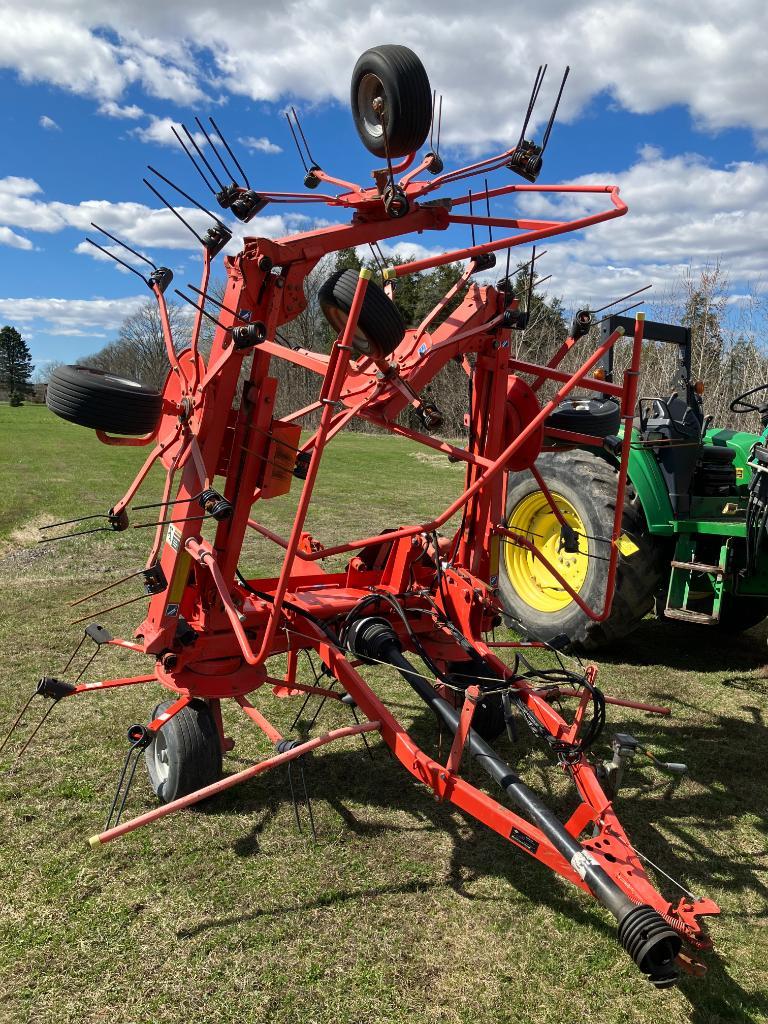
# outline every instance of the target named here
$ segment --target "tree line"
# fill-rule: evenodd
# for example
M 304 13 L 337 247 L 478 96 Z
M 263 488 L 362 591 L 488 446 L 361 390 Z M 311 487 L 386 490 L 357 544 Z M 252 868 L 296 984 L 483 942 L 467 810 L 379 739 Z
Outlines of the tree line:
M 762 336 L 767 313 L 765 299 L 756 293 L 733 298 L 725 269 L 717 262 L 699 271 L 686 274 L 664 294 L 644 304 L 648 319 L 687 326 L 692 332 L 692 375 L 705 383 L 705 409 L 717 426 L 758 430 L 757 418 L 734 415 L 729 408 L 732 397 L 768 381 L 768 350 Z M 161 389 L 169 367 L 155 301 L 150 301 L 122 321 L 116 338 L 97 353 L 84 358 L 81 362 Z M 334 271 L 366 265 L 378 276 L 384 266 L 403 262 L 398 258 L 361 260 L 356 251 L 347 249 L 325 258 L 310 272 L 305 283 L 307 306 L 301 314 L 280 329 L 279 338 L 283 344 L 327 352 L 334 335 L 320 308 L 317 296 L 321 284 Z M 545 363 L 570 334 L 572 315 L 560 300 L 534 287 L 526 330 L 512 332 L 511 349 L 517 357 L 538 364 Z M 408 327 L 417 326 L 461 276 L 462 265 L 453 264 L 398 279 L 394 298 Z M 463 368 L 451 361 L 429 386 L 427 398 L 441 410 L 445 422 L 441 432 L 450 437 L 462 437 L 468 396 L 467 381 Z M 640 394 L 668 396 L 674 384 L 679 354 L 676 346 L 645 343 Z M 311 404 L 317 398 L 318 375 L 281 360 L 273 360 L 272 373 L 279 379 L 279 414 Z M 169 301 L 169 316 L 178 349 L 188 346 L 194 312 L 190 307 Z M 571 352 L 562 367 L 576 367 L 599 340 L 599 324 Z M 529 264 L 521 264 L 512 275 L 509 283 L 524 309 L 527 302 Z M 200 347 L 204 354 L 210 350 L 215 327 L 205 318 Z M 616 370 L 618 374 L 627 364 L 629 344 L 625 341 L 616 348 Z M 223 299 L 224 281 L 215 282 L 210 293 L 214 301 Z M 461 290 L 441 316 L 447 316 L 464 298 Z M 217 312 L 215 302 L 209 302 L 206 309 L 215 319 Z M 352 429 L 372 429 L 361 421 L 353 421 Z M 0 388 L 2 384 L 3 350 L 0 346 Z M 56 364 L 50 364 L 41 376 L 47 376 Z

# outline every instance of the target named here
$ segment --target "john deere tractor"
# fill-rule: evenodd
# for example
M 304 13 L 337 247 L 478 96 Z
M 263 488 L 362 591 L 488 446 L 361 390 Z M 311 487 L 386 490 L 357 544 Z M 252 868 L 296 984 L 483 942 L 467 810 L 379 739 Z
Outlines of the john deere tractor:
M 598 623 L 588 617 L 540 560 L 523 547 L 505 540 L 501 550 L 499 587 L 509 618 L 532 636 L 590 651 L 626 637 L 654 607 L 658 616 L 730 631 L 749 630 L 768 616 L 768 419 L 768 404 L 755 405 L 757 394 L 768 392 L 766 384 L 732 400 L 733 413 L 759 412 L 764 429 L 763 435 L 711 427 L 704 414 L 700 387 L 691 378 L 691 336 L 687 328 L 646 321 L 644 337 L 649 341 L 676 345 L 680 364 L 668 396 L 640 398 L 634 423 L 616 586 L 610 617 Z M 510 474 L 507 493 L 507 527 L 540 549 L 590 608 L 601 609 L 606 583 L 622 431 L 618 402 L 606 396 L 563 403 L 548 425 L 602 439 L 600 448 L 566 445 L 539 458 L 537 466 L 559 514 L 529 471 Z M 604 339 L 620 326 L 630 335 L 635 323 L 616 315 L 601 324 Z M 606 379 L 612 379 L 612 360 L 601 367 Z

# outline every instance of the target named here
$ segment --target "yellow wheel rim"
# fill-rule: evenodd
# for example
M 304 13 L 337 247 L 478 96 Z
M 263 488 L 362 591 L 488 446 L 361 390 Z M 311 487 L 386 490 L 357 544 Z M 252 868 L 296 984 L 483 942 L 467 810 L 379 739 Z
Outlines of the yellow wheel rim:
M 521 535 L 536 547 L 557 570 L 575 592 L 579 592 L 585 581 L 589 566 L 588 542 L 584 535 L 586 531 L 581 518 L 572 504 L 553 490 L 552 496 L 564 519 L 579 536 L 579 553 L 569 553 L 560 549 L 561 525 L 544 495 L 538 490 L 526 496 L 515 506 L 508 518 L 507 528 Z M 504 561 L 509 580 L 519 597 L 537 611 L 552 613 L 559 611 L 571 604 L 573 599 L 547 568 L 543 562 L 526 549 L 506 540 L 504 544 Z

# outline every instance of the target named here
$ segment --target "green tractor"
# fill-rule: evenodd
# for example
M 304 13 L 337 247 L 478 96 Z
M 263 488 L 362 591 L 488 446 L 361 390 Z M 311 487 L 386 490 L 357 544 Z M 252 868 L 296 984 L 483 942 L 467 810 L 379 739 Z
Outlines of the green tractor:
M 705 418 L 699 389 L 691 378 L 691 338 L 687 328 L 645 321 L 644 339 L 677 345 L 680 363 L 669 397 L 640 398 L 633 427 L 615 594 L 610 614 L 604 622 L 592 621 L 540 560 L 525 548 L 505 539 L 501 546 L 499 590 L 508 617 L 533 637 L 590 651 L 625 638 L 654 607 L 658 616 L 740 633 L 768 618 L 768 545 L 764 544 L 768 519 L 768 406 L 749 402 L 766 384 L 734 399 L 730 407 L 735 413 L 759 412 L 764 429 L 763 435 L 713 428 Z M 548 421 L 548 426 L 602 438 L 601 447 L 581 447 L 548 439 L 556 450 L 544 453 L 535 464 L 550 495 L 545 494 L 529 471 L 510 474 L 507 488 L 506 527 L 537 547 L 588 606 L 599 611 L 603 603 L 610 552 L 622 430 L 618 402 L 605 396 L 564 402 Z M 635 321 L 615 315 L 602 323 L 603 340 L 621 325 L 631 337 Z M 602 368 L 606 380 L 612 380 L 612 358 Z

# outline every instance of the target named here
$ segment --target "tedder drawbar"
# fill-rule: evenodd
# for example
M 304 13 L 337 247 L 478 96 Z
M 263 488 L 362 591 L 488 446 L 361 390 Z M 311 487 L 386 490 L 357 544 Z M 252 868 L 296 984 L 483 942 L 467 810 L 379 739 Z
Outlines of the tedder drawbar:
M 563 431 L 547 421 L 577 386 L 620 400 L 625 441 L 564 432 L 575 444 L 613 444 L 620 463 L 605 594 L 600 607 L 586 610 L 597 621 L 610 613 L 622 527 L 622 510 L 643 332 L 642 313 L 635 319 L 630 367 L 620 384 L 596 380 L 590 373 L 624 332 L 615 330 L 572 371 L 559 366 L 576 341 L 571 337 L 545 366 L 513 358 L 509 338 L 528 321 L 510 281 L 509 248 L 616 218 L 628 211 L 615 185 L 536 185 L 567 71 L 540 145 L 525 137 L 545 69 L 539 69 L 519 141 L 500 155 L 446 173 L 439 152 L 439 111 L 423 65 L 407 47 L 386 44 L 363 53 L 353 71 L 351 99 L 355 125 L 366 148 L 382 161 L 369 188 L 329 175 L 313 159 L 295 112 L 289 123 L 306 166 L 305 193 L 255 192 L 216 123 L 178 139 L 223 210 L 247 223 L 269 204 L 305 203 L 348 214 L 348 219 L 279 239 L 246 236 L 241 253 L 225 259 L 227 284 L 220 302 L 208 292 L 211 263 L 233 236 L 230 228 L 157 171 L 152 173 L 212 217 L 211 229 L 199 234 L 203 269 L 189 345 L 182 352 L 170 329 L 165 294 L 173 273 L 126 246 L 130 257 L 149 266 L 144 279 L 157 300 L 171 368 L 162 394 L 82 365 L 59 368 L 49 382 L 48 405 L 63 418 L 94 429 L 103 443 L 153 447 L 128 491 L 93 529 L 125 530 L 140 487 L 154 466 L 167 473 L 147 567 L 134 573 L 151 601 L 131 640 L 114 637 L 99 623 L 89 624 L 81 641 L 122 648 L 153 660 L 144 674 L 94 681 L 44 676 L 34 693 L 53 701 L 119 687 L 160 683 L 173 697 L 157 706 L 148 724 L 130 727 L 127 757 L 105 829 L 89 841 L 95 847 L 344 737 L 376 731 L 402 765 L 441 800 L 451 802 L 596 899 L 617 920 L 619 940 L 642 972 L 659 988 L 675 983 L 680 968 L 701 974 L 698 952 L 712 947 L 702 917 L 719 913 L 716 904 L 687 892 L 675 904 L 656 891 L 612 804 L 615 778 L 632 752 L 632 737 L 614 736 L 614 761 L 603 765 L 589 751 L 605 724 L 605 704 L 615 702 L 595 686 L 594 669 L 536 668 L 525 648 L 546 646 L 535 641 L 497 642 L 492 638 L 501 610 L 497 594 L 499 548 L 504 541 L 527 548 L 558 579 L 558 570 L 530 540 L 505 526 L 506 474 L 535 468 L 540 453 L 563 441 Z M 465 463 L 462 493 L 433 519 L 326 546 L 306 530 L 321 461 L 333 439 L 354 417 Z M 337 270 L 319 289 L 319 303 L 337 335 L 327 354 L 282 343 L 280 328 L 306 309 L 306 277 L 327 254 L 412 234 L 444 231 L 455 225 L 472 227 L 472 246 L 385 268 L 380 288 L 368 270 Z M 517 713 L 575 786 L 580 803 L 564 823 L 491 746 L 506 728 L 512 738 Z M 280 697 L 339 699 L 366 719 L 307 740 L 285 737 L 257 706 L 264 686 Z M 368 665 L 391 666 L 454 737 L 446 760 L 420 749 L 365 672 Z M 441 415 L 423 391 L 451 359 L 462 365 L 469 382 L 468 441 L 464 448 L 434 437 Z M 406 327 L 395 302 L 398 277 L 464 260 L 462 277 L 421 324 Z M 568 220 L 494 217 L 490 200 L 528 192 L 605 197 L 604 209 Z M 234 774 L 222 776 L 222 753 L 231 749 L 222 712 L 234 703 L 274 743 L 275 755 Z M 273 360 L 282 360 L 318 374 L 320 392 L 311 405 L 277 417 Z M 243 539 L 250 529 L 280 548 L 281 570 L 274 578 L 247 579 L 238 567 Z M 140 754 L 162 805 L 131 820 L 119 820 Z M 282 538 L 259 521 L 261 503 L 287 497 L 292 485 L 299 494 L 290 536 Z M 446 186 L 506 168 L 527 180 L 449 197 Z M 507 798 L 501 803 L 463 777 L 462 754 L 466 751 Z M 299 672 L 301 651 L 321 660 L 325 674 L 304 683 Z M 204 316 L 217 322 L 210 356 L 204 360 L 198 346 Z M 507 271 L 494 287 L 483 282 L 506 249 Z M 433 133 L 437 106 L 437 143 L 419 160 L 416 153 Z M 341 572 L 323 569 L 327 558 L 349 556 Z M 566 718 L 553 705 L 572 698 L 575 713 Z M 410 406 L 424 430 L 403 425 Z M 488 230 L 488 241 L 476 242 L 474 229 Z M 285 658 L 285 670 L 269 667 L 276 656 Z M 168 208 L 183 216 L 147 181 Z

